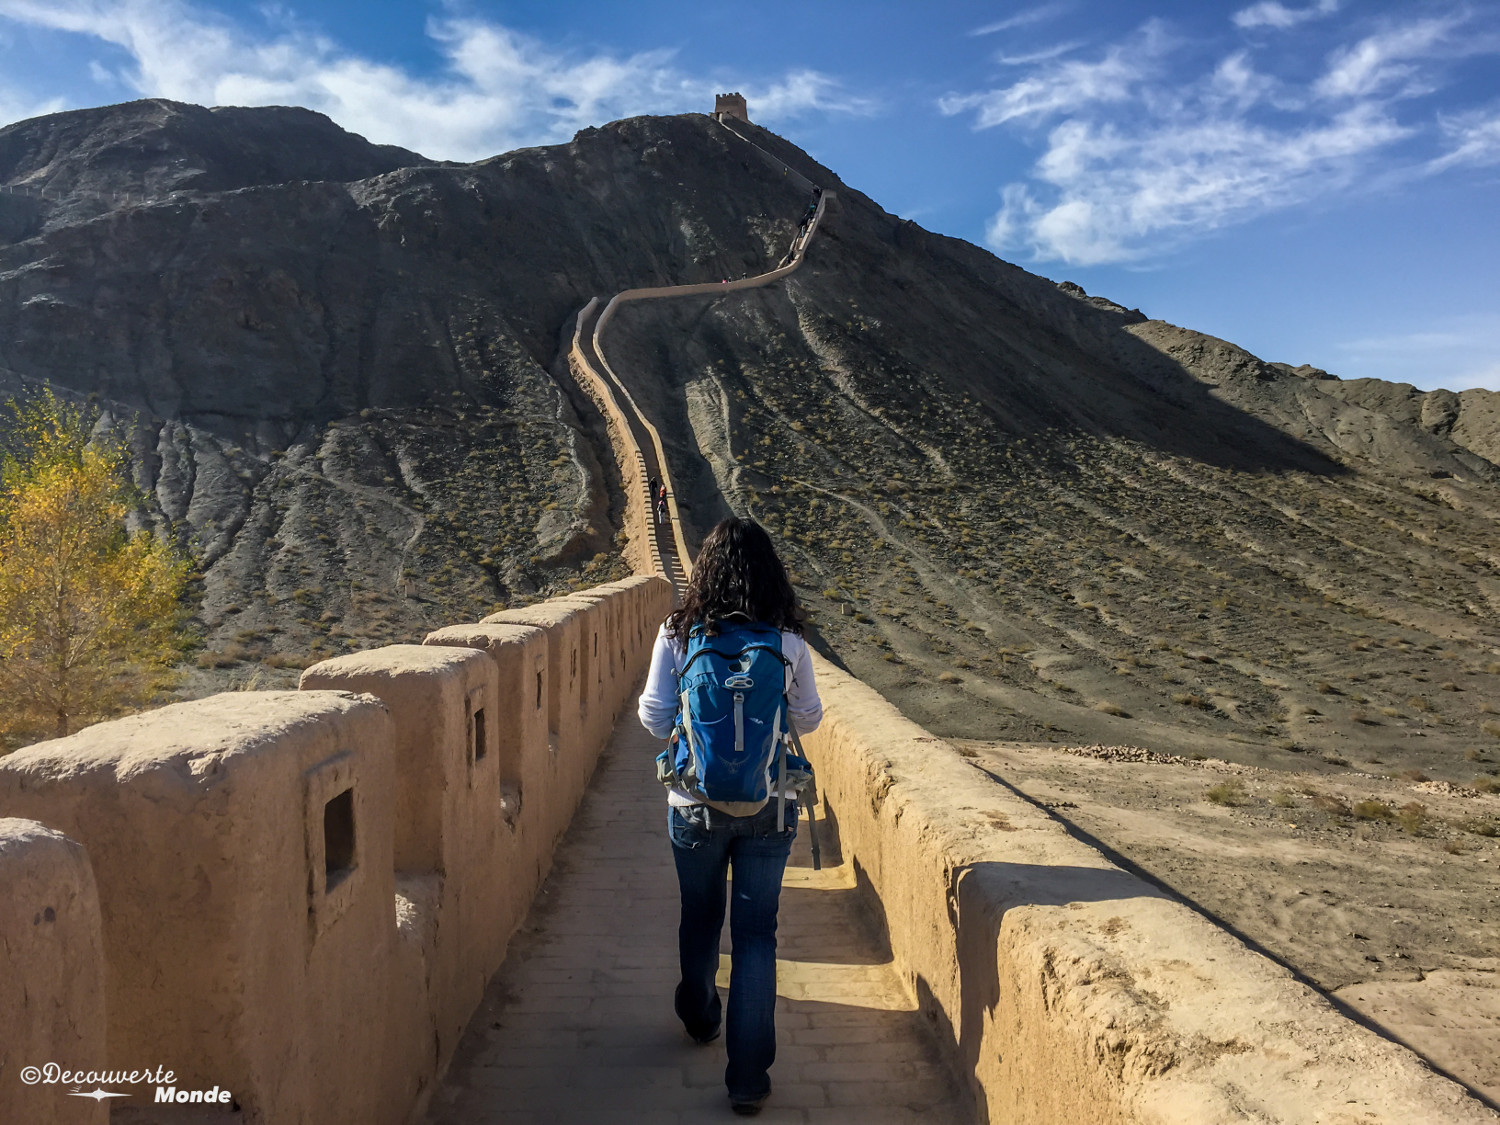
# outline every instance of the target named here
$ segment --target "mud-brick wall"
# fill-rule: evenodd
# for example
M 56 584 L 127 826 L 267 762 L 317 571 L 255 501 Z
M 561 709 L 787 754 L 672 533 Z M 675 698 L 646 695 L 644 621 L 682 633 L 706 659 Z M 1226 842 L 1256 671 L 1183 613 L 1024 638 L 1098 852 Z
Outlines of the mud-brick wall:
M 93 1067 L 167 1066 L 181 1089 L 229 1089 L 244 1122 L 265 1125 L 401 1125 L 421 1109 L 541 881 L 617 714 L 648 661 L 651 634 L 670 607 L 671 587 L 659 577 L 626 580 L 525 611 L 530 620 L 440 629 L 420 645 L 398 645 L 327 661 L 306 671 L 299 692 L 242 692 L 162 708 L 25 749 L 0 760 L 0 817 L 27 817 L 53 831 L 23 847 L 0 846 L 0 874 L 29 898 L 73 896 L 74 910 L 49 949 L 15 946 L 66 1018 L 0 1021 L 0 1061 L 41 1050 L 74 1027 L 76 1062 Z M 2 1121 L 100 1120 L 53 1109 L 54 1117 L 0 1113 Z M 131 1102 L 150 1102 L 155 1088 L 133 1087 Z M 92 948 L 87 924 L 94 885 L 97 889 Z M 51 1103 L 92 1103 L 55 1092 Z M 69 978 L 57 966 L 82 966 Z
M 826 710 L 822 727 L 805 742 L 844 848 L 886 922 L 895 961 L 919 1005 L 944 1030 L 989 1122 L 1187 1125 L 1298 1123 L 1325 1125 L 1452 1125 L 1500 1122 L 1500 1117 L 1405 1049 L 1344 1018 L 1324 997 L 1185 906 L 1112 865 L 1044 812 L 998 784 L 863 684 L 820 660 L 815 667 Z
M 99 902 L 89 858 L 79 843 L 34 821 L 0 817 L 0 1025 L 0 1122 L 34 1125 L 105 1125 L 109 1110 L 96 1101 L 62 1095 L 70 1087 L 38 1082 L 36 1074 L 50 1064 L 73 1071 L 105 1056 L 104 966 Z

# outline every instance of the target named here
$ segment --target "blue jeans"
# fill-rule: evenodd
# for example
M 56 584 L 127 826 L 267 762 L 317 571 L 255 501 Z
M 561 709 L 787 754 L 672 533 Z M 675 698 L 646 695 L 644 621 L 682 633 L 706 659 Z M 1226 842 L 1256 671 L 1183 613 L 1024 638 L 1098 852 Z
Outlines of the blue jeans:
M 726 900 L 726 876 L 732 864 L 734 893 L 730 916 L 732 951 L 728 1012 L 725 1033 L 727 1055 L 726 1084 L 732 1101 L 756 1101 L 770 1092 L 769 1069 L 775 1058 L 776 944 L 777 915 L 782 878 L 797 825 L 797 803 L 787 800 L 785 827 L 776 825 L 777 801 L 773 798 L 759 814 L 736 818 L 704 806 L 669 806 L 669 830 L 682 899 L 679 945 L 681 975 L 674 1006 L 688 1033 L 699 1040 L 709 1038 L 721 1024 L 721 1003 L 715 983 Z

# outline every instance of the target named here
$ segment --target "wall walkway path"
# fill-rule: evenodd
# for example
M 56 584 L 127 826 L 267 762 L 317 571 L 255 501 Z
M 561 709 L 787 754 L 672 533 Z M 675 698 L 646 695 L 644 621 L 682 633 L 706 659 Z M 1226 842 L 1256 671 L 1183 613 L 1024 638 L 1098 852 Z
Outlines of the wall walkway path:
M 658 1125 L 686 1125 L 731 1118 L 723 1083 L 724 1041 L 701 1047 L 688 1040 L 671 1008 L 676 980 L 677 890 L 666 833 L 664 795 L 652 768 L 658 745 L 631 714 L 622 719 L 531 911 L 459 1046 L 445 1083 L 432 1101 L 430 1125 Z M 778 976 L 778 1059 L 772 1070 L 773 1095 L 759 1119 L 764 1122 L 968 1125 L 976 1119 L 966 1088 L 949 1069 L 937 1037 L 898 977 L 876 921 L 863 912 L 851 870 L 822 824 L 823 870 L 813 872 L 803 820 L 782 895 Z M 727 986 L 727 929 L 720 987 Z
M 782 264 L 769 271 L 732 281 L 626 289 L 614 295 L 601 309 L 595 297 L 576 314 L 573 340 L 568 359 L 573 376 L 602 412 L 623 474 L 627 500 L 625 522 L 631 563 L 667 578 L 680 593 L 690 573 L 693 552 L 689 549 L 667 458 L 659 431 L 609 361 L 602 343 L 603 333 L 620 307 L 630 302 L 698 296 L 721 297 L 733 292 L 772 285 L 797 271 L 835 193 L 822 192 L 812 215 L 800 226 Z M 749 139 L 723 115 L 718 123 L 776 169 L 810 191 L 813 182 Z M 655 523 L 655 498 L 648 495 L 647 481 L 653 479 L 663 482 L 667 490 L 668 518 L 664 525 Z
M 629 713 L 619 724 L 528 920 L 465 1035 L 431 1111 L 433 1125 L 519 1125 L 531 1122 L 696 1123 L 728 1111 L 723 1082 L 723 1042 L 701 1047 L 688 1040 L 675 1016 L 677 888 L 666 837 L 663 793 L 652 768 L 657 745 Z M 761 1119 L 771 1122 L 974 1122 L 971 1094 L 949 1069 L 944 1052 L 896 970 L 879 921 L 866 915 L 849 864 L 832 855 L 813 872 L 803 828 L 783 887 L 778 973 L 780 1054 L 772 1075 L 776 1093 Z M 627 530 L 646 546 L 633 561 L 667 577 L 680 592 L 692 569 L 661 435 L 606 356 L 600 338 L 618 308 L 626 302 L 694 296 L 715 297 L 780 281 L 799 266 L 826 208 L 826 194 L 791 246 L 785 266 L 733 282 L 624 290 L 602 307 L 594 299 L 577 314 L 569 360 L 574 376 L 605 416 L 627 488 Z M 658 525 L 644 484 L 651 478 L 666 482 L 669 519 Z M 810 189 L 809 182 L 726 123 L 723 127 Z M 727 988 L 728 926 L 720 985 Z

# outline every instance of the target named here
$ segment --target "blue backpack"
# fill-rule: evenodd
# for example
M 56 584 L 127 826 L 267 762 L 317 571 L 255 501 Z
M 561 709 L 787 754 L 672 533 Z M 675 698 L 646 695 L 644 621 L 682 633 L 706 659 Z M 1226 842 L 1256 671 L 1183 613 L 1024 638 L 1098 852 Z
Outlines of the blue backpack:
M 786 792 L 797 792 L 812 779 L 811 766 L 803 756 L 789 752 L 790 731 L 786 695 L 786 661 L 778 628 L 731 619 L 717 623 L 718 631 L 711 635 L 702 624 L 690 629 L 678 684 L 680 707 L 670 745 L 658 759 L 658 779 L 732 816 L 752 815 L 763 809 L 774 792 L 783 804 Z

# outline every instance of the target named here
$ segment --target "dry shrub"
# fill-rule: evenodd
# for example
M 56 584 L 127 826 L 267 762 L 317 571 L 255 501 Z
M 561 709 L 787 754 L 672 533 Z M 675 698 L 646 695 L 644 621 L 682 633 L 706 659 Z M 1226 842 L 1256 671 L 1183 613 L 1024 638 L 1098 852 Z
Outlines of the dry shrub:
M 1377 800 L 1370 799 L 1356 802 L 1350 811 L 1357 820 L 1377 820 L 1392 819 L 1395 814 L 1385 802 Z
M 1431 780 L 1429 776 L 1419 769 L 1411 769 L 1400 772 L 1399 777 L 1403 780 L 1415 783 L 1425 782 Z
M 262 663 L 272 668 L 283 669 L 304 669 L 317 662 L 317 658 L 306 656 L 281 653 L 273 653 L 264 658 Z
M 1093 705 L 1093 710 L 1109 715 L 1119 717 L 1130 717 L 1129 713 L 1122 707 L 1116 703 L 1106 700 L 1101 700 Z
M 1422 834 L 1428 822 L 1428 814 L 1427 807 L 1419 802 L 1410 802 L 1402 806 L 1397 816 L 1403 830 L 1409 834 L 1416 835 Z
M 1339 797 L 1315 792 L 1309 795 L 1313 805 L 1317 808 L 1332 815 L 1345 816 L 1349 815 L 1351 811 L 1346 801 Z
M 1241 782 L 1236 779 L 1228 779 L 1212 786 L 1205 791 L 1203 799 L 1211 803 L 1223 806 L 1239 806 L 1245 804 L 1248 798 Z
M 1248 798 L 1245 794 L 1245 787 L 1238 781 L 1231 779 L 1217 784 L 1213 784 L 1203 791 L 1203 799 L 1211 804 L 1231 805 L 1243 805 Z

